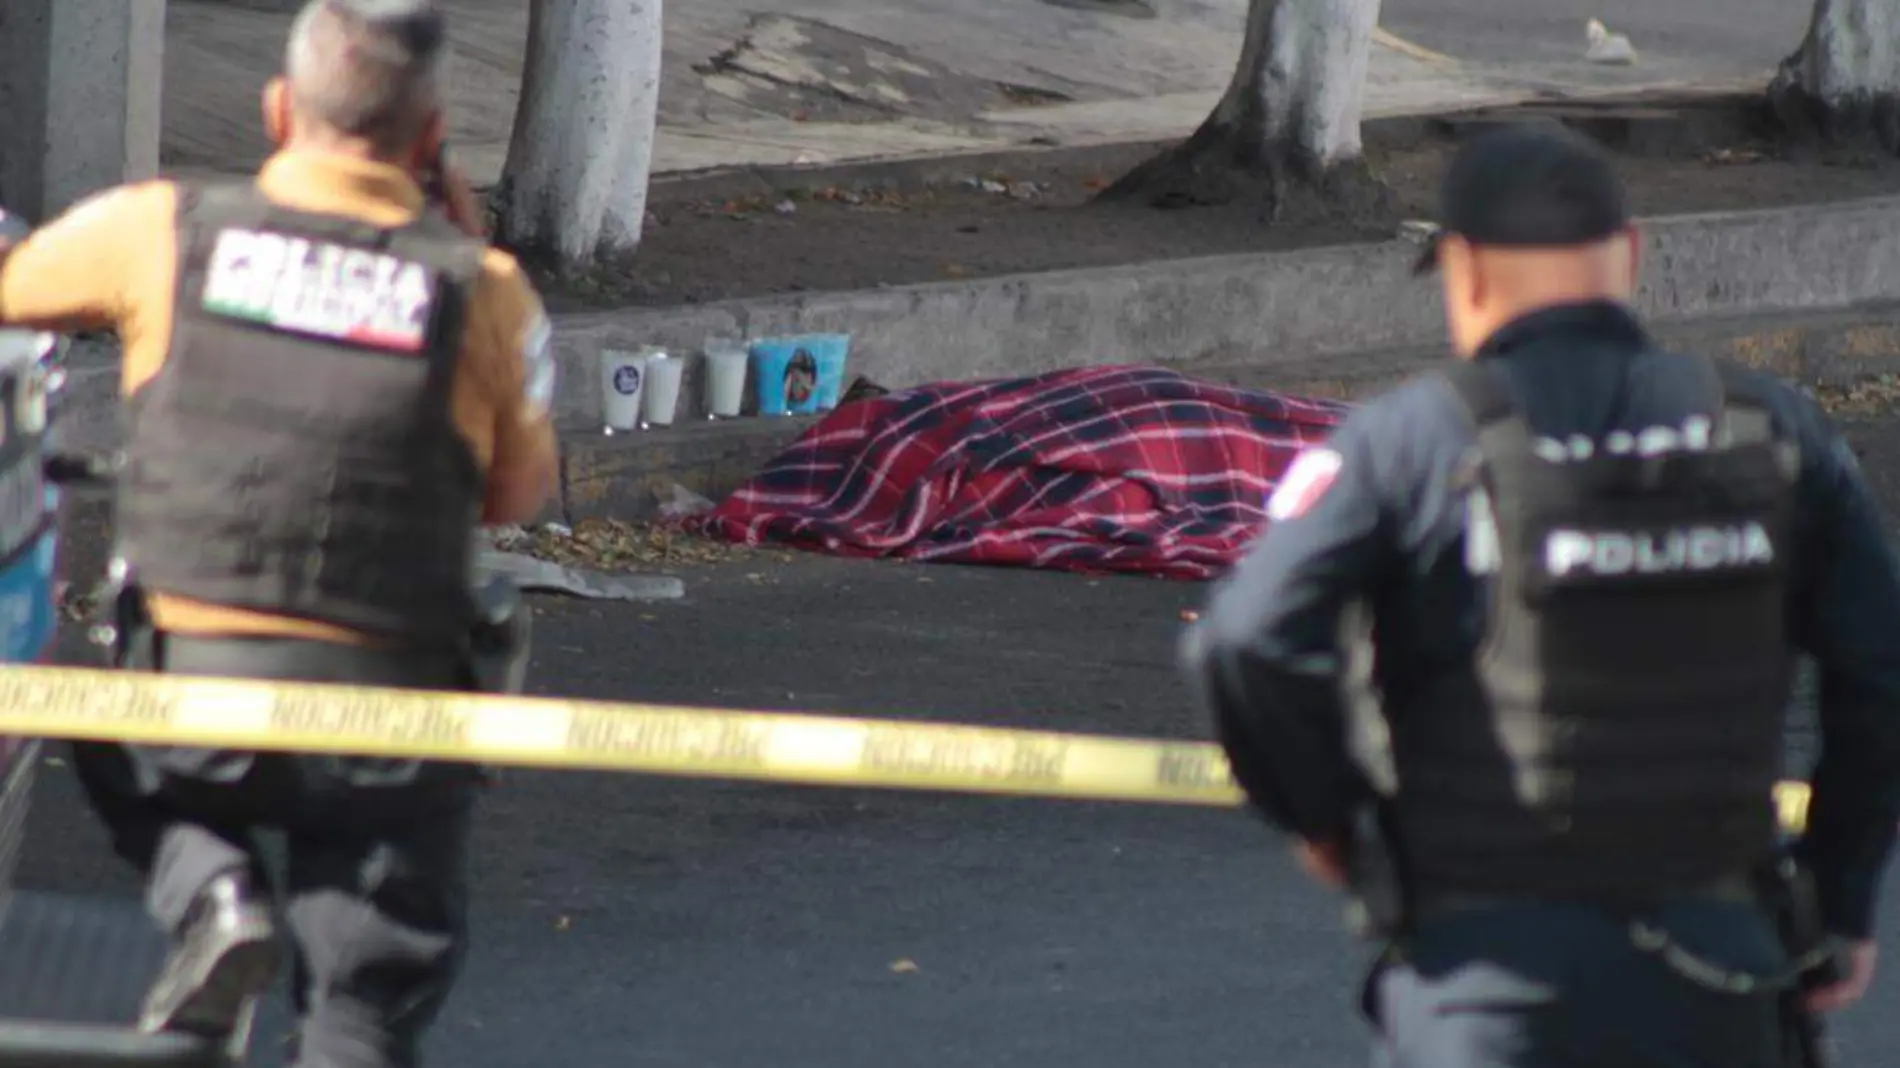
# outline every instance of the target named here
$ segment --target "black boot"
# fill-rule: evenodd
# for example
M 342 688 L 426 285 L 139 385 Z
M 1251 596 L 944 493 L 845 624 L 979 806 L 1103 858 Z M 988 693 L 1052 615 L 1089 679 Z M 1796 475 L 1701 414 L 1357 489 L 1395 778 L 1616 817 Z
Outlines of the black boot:
M 175 937 L 173 948 L 145 1000 L 139 1027 L 146 1032 L 177 1031 L 222 1038 L 233 1030 L 246 1003 L 269 988 L 280 960 L 270 905 L 256 898 L 243 874 L 233 873 L 218 877 L 200 893 Z

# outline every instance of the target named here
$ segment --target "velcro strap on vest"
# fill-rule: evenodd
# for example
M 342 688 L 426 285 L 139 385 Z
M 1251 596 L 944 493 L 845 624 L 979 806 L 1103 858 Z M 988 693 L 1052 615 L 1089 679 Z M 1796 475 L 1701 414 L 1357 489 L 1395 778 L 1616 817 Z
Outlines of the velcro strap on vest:
M 1530 453 L 1533 449 L 1533 435 L 1521 413 L 1507 381 L 1501 372 L 1489 363 L 1469 359 L 1455 363 L 1443 369 L 1444 377 L 1461 401 L 1476 430 L 1480 445 L 1488 455 L 1503 455 Z
M 1528 446 L 1532 437 L 1504 375 L 1496 368 L 1480 360 L 1461 361 L 1444 368 L 1442 374 L 1461 401 L 1486 449 Z M 1744 368 L 1698 355 L 1694 358 L 1700 367 L 1713 403 L 1710 410 L 1719 413 L 1713 436 L 1717 448 L 1766 443 L 1777 439 L 1772 410 L 1767 404 L 1757 382 Z
M 254 184 L 246 182 L 180 183 L 177 216 L 183 253 L 195 244 L 189 239 L 227 228 L 279 230 L 310 239 L 370 249 L 423 263 L 454 282 L 470 283 L 479 277 L 486 248 L 444 220 L 423 213 L 404 226 L 389 228 L 346 216 L 303 211 L 271 201 Z
M 179 187 L 178 218 L 185 227 L 196 228 L 198 232 L 236 227 L 267 229 L 278 228 L 288 229 L 302 236 L 383 250 L 396 230 L 381 228 L 362 220 L 342 216 L 299 211 L 271 201 L 251 182 L 229 181 L 225 182 L 184 184 Z

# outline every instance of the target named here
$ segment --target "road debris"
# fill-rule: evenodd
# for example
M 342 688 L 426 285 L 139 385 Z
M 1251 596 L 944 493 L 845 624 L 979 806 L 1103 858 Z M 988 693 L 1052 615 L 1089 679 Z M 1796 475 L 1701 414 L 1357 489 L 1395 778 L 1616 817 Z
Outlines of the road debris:
M 1629 38 L 1625 35 L 1608 30 L 1602 21 L 1592 18 L 1586 24 L 1586 60 L 1593 63 L 1608 65 L 1631 65 L 1637 62 L 1637 54 Z
M 684 581 L 674 576 L 646 574 L 612 574 L 598 570 L 557 563 L 527 554 L 485 550 L 479 554 L 478 567 L 486 573 L 507 575 L 522 591 L 566 593 L 587 599 L 633 601 L 678 599 L 684 595 Z
M 654 522 L 639 523 L 605 519 L 587 519 L 570 530 L 555 523 L 526 531 L 520 528 L 500 528 L 490 541 L 497 550 L 528 555 L 562 565 L 585 567 L 610 572 L 643 569 L 664 571 L 673 567 L 717 564 L 741 558 L 761 557 L 787 563 L 792 551 L 779 546 L 754 547 L 708 538 L 671 523 Z
M 1891 414 L 1900 409 L 1900 375 L 1888 373 L 1844 384 L 1829 384 L 1814 388 L 1812 392 L 1824 409 L 1834 416 L 1866 417 Z

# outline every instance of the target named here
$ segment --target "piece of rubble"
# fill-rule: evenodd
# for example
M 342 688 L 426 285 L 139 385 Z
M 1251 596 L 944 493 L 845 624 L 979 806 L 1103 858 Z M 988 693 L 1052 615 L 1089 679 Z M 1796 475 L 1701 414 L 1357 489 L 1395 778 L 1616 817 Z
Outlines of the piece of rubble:
M 1589 62 L 1607 65 L 1631 65 L 1637 61 L 1637 54 L 1629 38 L 1625 35 L 1610 31 L 1602 21 L 1592 18 L 1586 24 L 1586 58 Z
M 508 575 L 522 590 L 529 592 L 564 592 L 587 599 L 632 601 L 671 600 L 684 597 L 683 580 L 672 576 L 632 574 L 617 575 L 558 563 L 522 553 L 483 550 L 478 553 L 478 567 L 487 573 Z

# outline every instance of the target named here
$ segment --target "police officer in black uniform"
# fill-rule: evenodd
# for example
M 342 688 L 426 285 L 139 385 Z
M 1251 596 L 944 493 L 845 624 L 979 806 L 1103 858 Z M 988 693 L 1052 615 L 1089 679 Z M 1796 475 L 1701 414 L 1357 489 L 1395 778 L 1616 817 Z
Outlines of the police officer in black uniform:
M 514 687 L 524 652 L 494 603 L 475 590 L 477 524 L 525 522 L 542 508 L 556 482 L 551 333 L 539 299 L 513 259 L 484 245 L 462 181 L 442 163 L 444 20 L 429 0 L 310 0 L 291 30 L 284 73 L 265 91 L 265 124 L 280 149 L 252 181 L 142 183 L 104 192 L 0 254 L 0 323 L 116 329 L 122 342 L 126 440 L 116 515 L 121 576 L 118 663 L 131 670 L 447 690 Z M 412 1068 L 424 1032 L 452 986 L 465 952 L 468 840 L 481 769 L 461 764 L 358 757 L 84 744 L 74 762 L 120 853 L 148 874 L 148 908 L 175 943 L 144 1008 L 144 1027 L 229 1036 L 276 968 L 280 921 L 299 951 L 293 991 L 302 1020 L 295 1063 L 313 1068 Z M 288 849 L 281 879 L 271 877 L 253 835 L 281 831 Z M 306 711 L 317 722 L 350 709 L 326 704 Z
M 1359 407 L 1327 442 L 1294 462 L 1270 501 L 1271 527 L 1183 640 L 1184 664 L 1255 807 L 1295 839 L 1303 867 L 1327 884 L 1349 888 L 1384 950 L 1364 993 L 1385 1064 L 1421 1068 L 1766 1068 L 1813 1044 L 1812 1014 L 1854 1001 L 1872 976 L 1875 892 L 1900 820 L 1900 571 L 1850 449 L 1811 399 L 1760 373 L 1657 348 L 1631 311 L 1640 246 L 1610 162 L 1591 142 L 1555 126 L 1493 129 L 1464 144 L 1444 180 L 1441 228 L 1420 268 L 1440 270 L 1456 360 Z M 1822 743 L 1806 831 L 1783 864 L 1771 790 L 1782 768 L 1784 718 L 1798 651 L 1819 663 Z M 1791 944 L 1802 917 L 1832 937 Z

